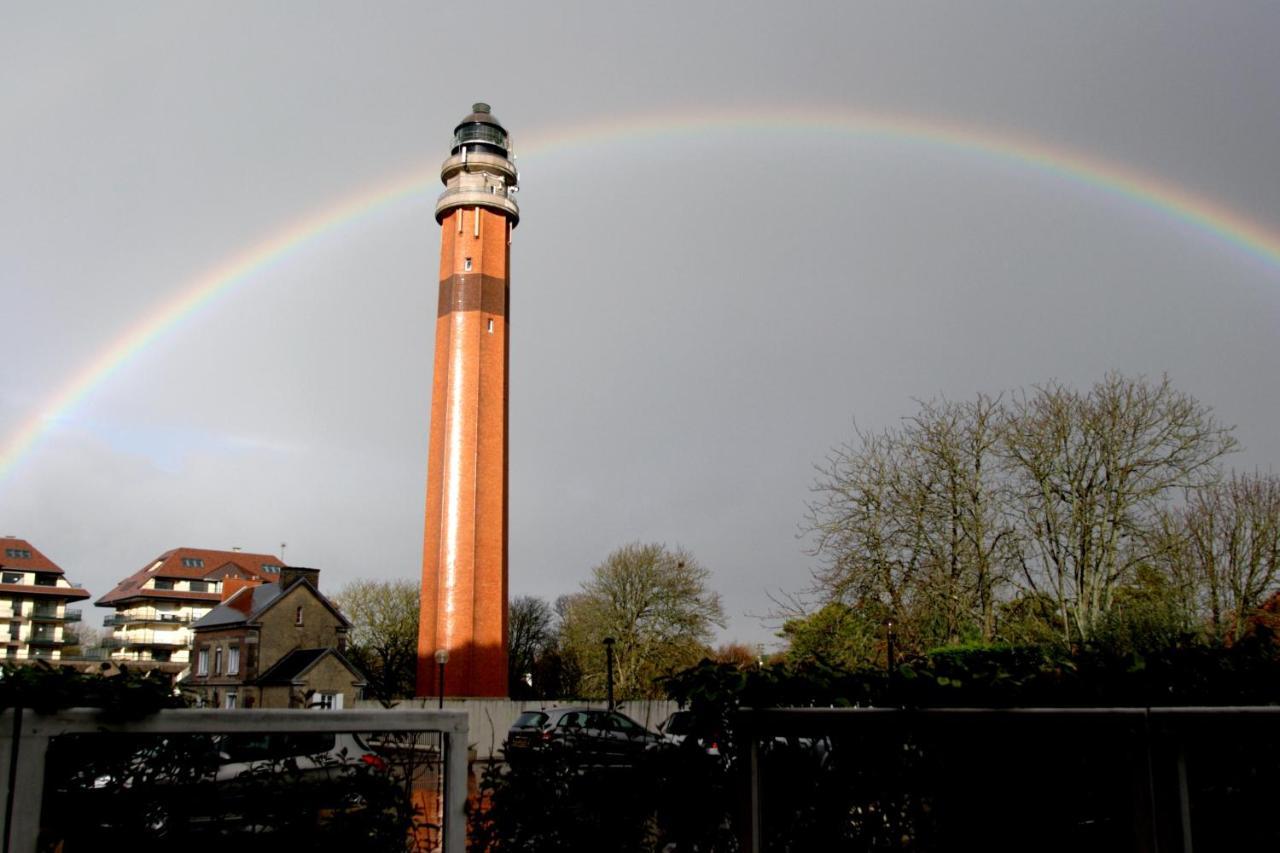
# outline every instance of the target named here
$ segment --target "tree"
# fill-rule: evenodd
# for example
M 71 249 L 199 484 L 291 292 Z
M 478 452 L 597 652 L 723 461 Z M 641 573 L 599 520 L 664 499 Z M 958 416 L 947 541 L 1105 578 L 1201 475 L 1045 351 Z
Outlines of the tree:
M 96 654 L 101 655 L 102 644 L 109 635 L 104 629 L 87 623 L 82 622 L 73 626 L 64 626 L 64 640 L 65 644 L 62 649 L 62 658 L 71 659 L 90 656 Z
M 989 641 L 996 636 L 996 603 L 1010 573 L 1012 530 L 1002 513 L 1003 489 L 999 451 L 1006 420 L 998 399 L 980 396 L 970 403 L 926 402 L 902 426 L 876 434 L 856 432 L 856 441 L 836 448 L 819 471 L 815 499 L 809 507 L 808 531 L 814 535 L 813 553 L 822 560 L 813 591 L 822 604 L 841 603 L 851 610 L 829 612 L 821 621 L 821 637 L 837 625 L 866 633 L 864 622 L 893 619 L 903 651 L 911 652 L 974 637 Z
M 926 401 L 899 425 L 874 434 L 856 430 L 854 440 L 834 449 L 820 469 L 806 524 L 819 565 L 804 596 L 817 609 L 782 614 L 794 654 L 822 655 L 850 661 L 870 658 L 882 624 L 892 619 L 898 649 L 906 655 L 970 641 L 1021 641 L 1050 631 L 1063 643 L 1089 642 L 1104 624 L 1109 637 L 1129 637 L 1148 628 L 1170 636 L 1185 632 L 1198 605 L 1187 573 L 1193 565 L 1208 610 L 1231 608 L 1238 594 L 1247 607 L 1231 611 L 1237 632 L 1262 590 L 1276 580 L 1262 549 L 1240 542 L 1267 539 L 1266 511 L 1240 512 L 1232 558 L 1225 542 L 1208 545 L 1207 516 L 1225 517 L 1224 501 L 1245 505 L 1248 489 L 1237 483 L 1235 499 L 1214 491 L 1222 458 L 1236 447 L 1230 429 L 1218 423 L 1208 408 L 1169 384 L 1110 374 L 1083 393 L 1055 382 L 1011 395 L 979 396 L 970 402 Z M 1184 494 L 1189 511 L 1171 515 L 1170 507 Z M 1233 565 L 1231 582 L 1222 579 L 1223 562 Z
M 659 694 L 653 679 L 693 663 L 706 653 L 713 626 L 725 627 L 725 620 L 719 596 L 707 588 L 710 572 L 698 564 L 691 554 L 682 549 L 668 550 L 664 545 L 633 543 L 618 549 L 592 570 L 580 593 L 562 599 L 561 645 L 566 656 L 571 656 L 582 667 L 584 688 L 600 696 L 605 692 L 606 663 L 603 639 L 614 638 L 614 673 L 615 695 L 621 698 Z
M 1010 510 L 1018 528 L 1022 577 L 1029 589 L 1052 597 L 1060 613 L 1064 642 L 1087 641 L 1114 603 L 1116 593 L 1151 556 L 1148 532 L 1156 527 L 1159 513 L 1181 489 L 1195 489 L 1212 482 L 1219 474 L 1216 463 L 1236 446 L 1229 430 L 1215 421 L 1208 407 L 1172 387 L 1167 377 L 1156 383 L 1112 373 L 1084 394 L 1054 382 L 1015 397 L 1003 448 L 1014 497 Z
M 412 696 L 415 689 L 419 602 L 419 586 L 409 581 L 384 581 L 358 580 L 350 583 L 334 597 L 334 603 L 352 623 L 347 652 L 351 659 L 369 678 L 368 693 L 385 703 L 397 698 Z
M 1206 620 L 1209 633 L 1218 640 L 1229 641 L 1241 637 L 1251 616 L 1259 609 L 1280 580 L 1280 476 L 1232 473 L 1228 480 L 1188 492 L 1184 504 L 1166 514 L 1161 525 L 1165 547 L 1160 555 L 1169 573 Z
M 540 659 L 555 644 L 554 613 L 551 607 L 545 600 L 532 596 L 521 596 L 512 600 L 509 607 L 509 657 L 509 693 L 513 698 L 539 694 L 537 680 Z
M 857 608 L 838 601 L 831 601 L 809 614 L 796 616 L 785 621 L 782 626 L 782 634 L 788 641 L 787 658 L 793 662 L 816 660 L 828 665 L 854 669 L 871 666 L 883 666 L 886 661 L 885 637 L 886 629 L 882 618 L 867 613 L 865 608 Z

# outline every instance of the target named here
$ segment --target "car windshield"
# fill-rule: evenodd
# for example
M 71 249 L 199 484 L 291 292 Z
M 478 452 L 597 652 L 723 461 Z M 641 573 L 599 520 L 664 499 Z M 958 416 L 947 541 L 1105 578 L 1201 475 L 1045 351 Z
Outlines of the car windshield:
M 596 716 L 580 711 L 564 713 L 557 725 L 562 728 L 569 728 L 598 727 L 598 723 L 593 722 L 592 718 Z
M 689 713 L 678 712 L 671 715 L 664 726 L 663 731 L 668 734 L 675 735 L 687 735 L 692 727 L 692 719 Z
M 541 727 L 548 719 L 546 713 L 528 711 L 520 714 L 513 726 L 520 727 Z
M 635 723 L 630 719 L 619 714 L 610 714 L 608 717 L 610 725 L 614 730 L 623 732 L 629 734 L 638 734 L 641 730 L 639 725 Z

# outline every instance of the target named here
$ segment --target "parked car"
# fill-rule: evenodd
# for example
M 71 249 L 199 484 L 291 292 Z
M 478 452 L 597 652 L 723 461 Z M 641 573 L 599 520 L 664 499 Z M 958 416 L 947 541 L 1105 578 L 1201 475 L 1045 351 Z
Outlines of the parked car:
M 505 758 L 510 762 L 556 751 L 582 763 L 619 766 L 637 763 L 648 748 L 660 743 L 662 738 L 619 712 L 581 707 L 572 707 L 523 712 L 509 730 L 504 749 Z
M 386 778 L 388 765 L 359 735 L 347 733 L 279 733 L 263 734 L 155 736 L 98 740 L 96 735 L 52 745 L 49 765 L 56 813 L 77 815 L 77 821 L 57 828 L 67 850 L 87 849 L 101 839 L 132 837 L 142 832 L 150 840 L 268 833 L 295 820 L 321 819 L 326 815 L 361 807 L 360 780 L 368 772 Z
M 678 710 L 669 715 L 658 727 L 663 743 L 669 746 L 679 747 L 686 742 L 689 736 L 693 733 L 694 719 L 692 712 L 685 710 Z M 698 747 L 709 756 L 720 756 L 720 738 L 716 733 L 710 733 L 697 738 Z

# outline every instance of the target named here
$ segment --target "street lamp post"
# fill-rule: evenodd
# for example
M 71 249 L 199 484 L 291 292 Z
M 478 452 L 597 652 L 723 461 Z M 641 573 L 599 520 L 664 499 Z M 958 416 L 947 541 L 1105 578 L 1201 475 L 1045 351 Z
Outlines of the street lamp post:
M 892 677 L 895 659 L 895 650 L 894 646 L 895 642 L 894 625 L 893 619 L 891 618 L 886 621 L 886 641 L 887 663 L 887 671 Z
M 438 708 L 443 709 L 444 696 L 445 692 L 445 667 L 449 658 L 449 654 L 448 649 L 437 649 L 434 656 L 439 668 L 438 685 Z
M 607 706 L 610 711 L 614 710 L 614 676 L 613 671 L 614 667 L 613 648 L 615 640 L 611 637 L 606 637 L 603 641 L 606 652 L 606 661 L 607 665 L 606 680 Z

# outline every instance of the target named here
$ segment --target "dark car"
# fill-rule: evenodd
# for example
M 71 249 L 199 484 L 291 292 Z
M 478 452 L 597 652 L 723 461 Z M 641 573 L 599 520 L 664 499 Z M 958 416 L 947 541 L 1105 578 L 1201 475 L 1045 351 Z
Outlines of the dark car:
M 679 710 L 674 712 L 658 726 L 663 743 L 669 746 L 679 747 L 685 744 L 690 736 L 695 734 L 695 720 L 691 711 Z M 720 753 L 720 742 L 724 739 L 717 733 L 713 731 L 694 736 L 697 747 L 709 756 L 718 757 Z
M 504 753 L 509 762 L 556 752 L 580 763 L 623 766 L 636 763 L 646 751 L 663 739 L 619 712 L 579 707 L 524 711 L 509 730 Z
M 180 839 L 202 849 L 212 838 L 297 831 L 347 814 L 362 806 L 364 796 L 384 782 L 395 784 L 386 762 L 355 733 L 315 733 L 143 736 L 109 738 L 93 735 L 53 739 L 46 781 L 53 814 L 76 814 L 76 820 L 44 828 L 45 837 L 59 840 L 67 851 L 98 849 L 129 839 L 129 846 L 151 849 L 150 845 Z

